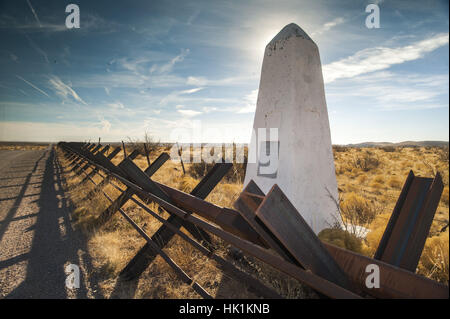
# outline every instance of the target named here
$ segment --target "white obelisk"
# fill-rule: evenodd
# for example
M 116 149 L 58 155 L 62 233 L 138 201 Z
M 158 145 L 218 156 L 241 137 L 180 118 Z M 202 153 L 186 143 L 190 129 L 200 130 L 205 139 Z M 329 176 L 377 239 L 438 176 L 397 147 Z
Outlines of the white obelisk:
M 332 198 L 338 201 L 338 195 L 328 115 L 325 97 L 323 78 L 318 47 L 300 27 L 292 23 L 283 28 L 266 47 L 263 62 L 251 143 L 249 147 L 249 162 L 247 166 L 244 186 L 252 179 L 266 194 L 274 184 L 278 184 L 282 190 L 316 234 L 324 228 L 328 228 L 339 220 L 336 204 Z M 271 127 L 273 135 L 269 134 Z M 275 133 L 277 128 L 278 138 Z

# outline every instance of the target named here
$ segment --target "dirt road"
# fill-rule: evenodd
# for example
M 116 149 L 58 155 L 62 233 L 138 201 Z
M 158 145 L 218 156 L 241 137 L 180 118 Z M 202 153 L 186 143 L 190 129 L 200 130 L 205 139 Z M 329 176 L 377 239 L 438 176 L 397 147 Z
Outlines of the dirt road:
M 64 195 L 62 187 L 62 177 L 60 168 L 55 158 L 55 152 L 50 148 L 46 150 L 26 151 L 6 151 L 0 150 L 0 298 L 85 298 L 96 297 L 97 286 L 91 282 L 84 275 L 90 264 L 82 234 L 73 229 L 69 215 L 70 206 Z M 70 264 L 74 264 L 80 267 L 80 289 L 66 288 L 66 267 Z

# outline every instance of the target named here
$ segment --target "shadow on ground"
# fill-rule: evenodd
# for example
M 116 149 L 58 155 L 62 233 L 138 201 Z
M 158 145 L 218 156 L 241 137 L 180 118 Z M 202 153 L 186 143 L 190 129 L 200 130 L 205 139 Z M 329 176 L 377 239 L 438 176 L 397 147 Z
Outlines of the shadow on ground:
M 98 293 L 96 278 L 88 278 L 84 275 L 86 270 L 92 269 L 90 257 L 86 252 L 86 244 L 81 233 L 72 229 L 70 216 L 71 204 L 65 197 L 60 166 L 55 158 L 54 150 L 49 150 L 34 164 L 34 168 L 26 180 L 11 210 L 0 227 L 0 239 L 8 225 L 8 221 L 12 220 L 21 201 L 32 174 L 38 166 L 40 160 L 45 160 L 40 196 L 37 202 L 39 210 L 35 215 L 37 219 L 31 230 L 34 234 L 31 249 L 27 254 L 20 255 L 0 263 L 0 270 L 17 262 L 27 260 L 26 275 L 25 279 L 5 298 L 103 298 Z M 81 269 L 80 289 L 67 289 L 65 284 L 67 276 L 64 268 L 69 264 L 79 265 Z

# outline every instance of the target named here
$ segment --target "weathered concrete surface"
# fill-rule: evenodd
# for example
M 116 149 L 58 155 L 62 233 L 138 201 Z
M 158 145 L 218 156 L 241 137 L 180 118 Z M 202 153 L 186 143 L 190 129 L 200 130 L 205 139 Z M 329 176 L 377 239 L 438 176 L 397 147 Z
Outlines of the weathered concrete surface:
M 274 184 L 278 184 L 311 227 L 316 233 L 336 222 L 338 214 L 336 205 L 329 195 L 337 200 L 338 196 L 329 124 L 319 52 L 317 46 L 305 32 L 295 24 L 289 24 L 266 46 L 262 69 L 257 105 L 254 121 L 252 139 L 249 154 L 256 154 L 257 158 L 255 163 L 248 163 L 244 185 L 253 179 L 266 194 Z M 258 128 L 278 128 L 279 143 L 270 143 L 271 153 L 278 147 L 279 152 L 278 169 L 274 172 L 263 172 L 263 166 L 259 162 L 261 152 L 266 144 L 261 142 L 263 132 L 258 133 Z

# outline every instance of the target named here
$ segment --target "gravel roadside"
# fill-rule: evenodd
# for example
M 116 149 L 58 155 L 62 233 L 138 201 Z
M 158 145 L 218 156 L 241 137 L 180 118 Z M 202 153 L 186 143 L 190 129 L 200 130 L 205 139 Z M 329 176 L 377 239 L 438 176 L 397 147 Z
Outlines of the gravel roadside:
M 62 187 L 63 183 L 61 169 L 55 157 L 55 152 L 50 148 L 46 150 L 24 151 L 0 151 L 0 298 L 96 298 L 97 287 L 86 274 L 90 266 L 89 256 L 86 252 L 85 241 L 81 233 L 72 228 L 70 216 L 70 203 L 66 198 Z M 80 272 L 80 287 L 76 289 L 66 288 L 66 267 L 70 264 L 78 265 Z

